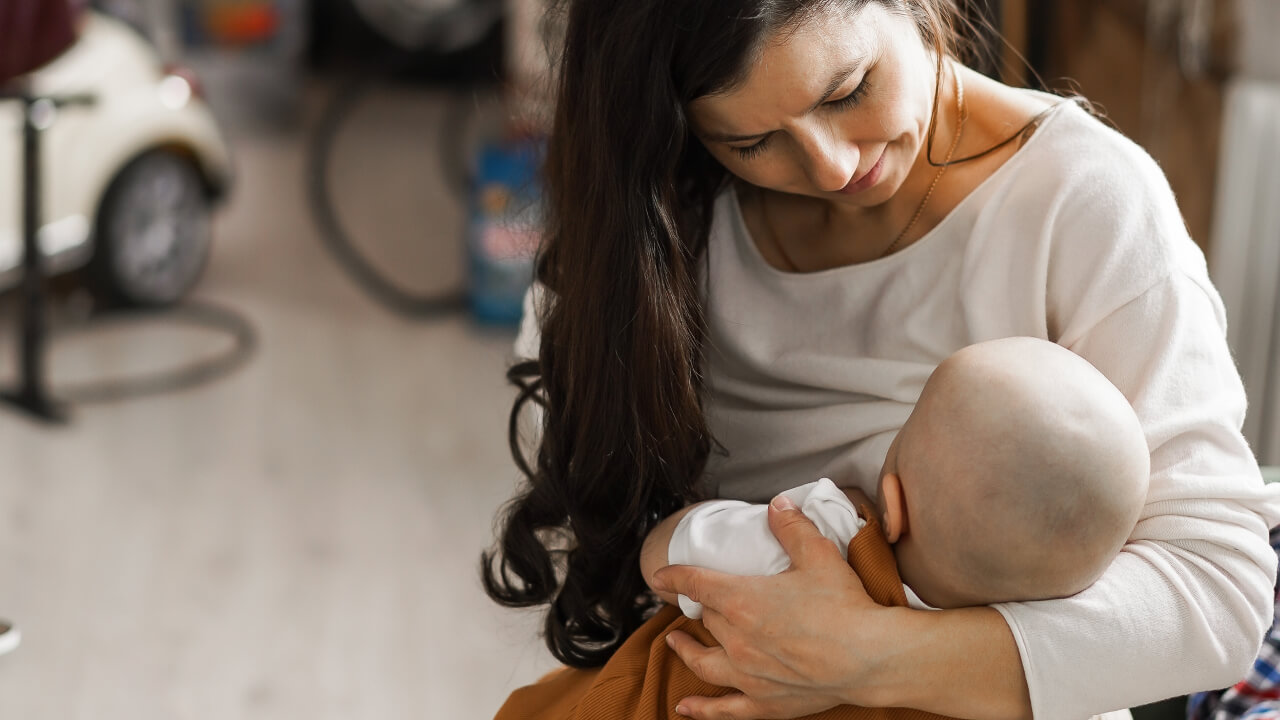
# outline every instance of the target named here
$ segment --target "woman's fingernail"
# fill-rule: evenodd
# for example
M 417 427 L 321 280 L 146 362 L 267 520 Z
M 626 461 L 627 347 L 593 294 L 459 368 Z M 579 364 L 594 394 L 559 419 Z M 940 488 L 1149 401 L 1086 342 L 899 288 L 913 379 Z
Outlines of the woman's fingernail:
M 675 712 L 680 715 L 688 717 L 689 713 L 687 707 L 683 705 L 677 705 Z
M 784 495 L 776 496 L 771 503 L 775 510 L 783 511 L 786 510 L 792 510 L 796 508 L 796 506 L 792 500 Z
M 674 649 L 674 641 L 671 635 L 668 634 L 665 638 L 665 642 L 670 648 Z

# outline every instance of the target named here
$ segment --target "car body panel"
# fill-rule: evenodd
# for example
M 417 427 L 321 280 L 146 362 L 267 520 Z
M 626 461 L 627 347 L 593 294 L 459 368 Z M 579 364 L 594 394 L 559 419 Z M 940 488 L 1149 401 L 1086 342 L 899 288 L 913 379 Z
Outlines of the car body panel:
M 192 93 L 187 81 L 166 73 L 153 49 L 130 26 L 91 11 L 84 16 L 79 39 L 69 50 L 30 77 L 30 88 L 38 96 L 94 95 L 94 105 L 60 107 L 51 125 L 41 134 L 42 226 L 38 237 L 50 274 L 71 269 L 88 261 L 99 205 L 113 178 L 133 159 L 152 149 L 169 148 L 192 159 L 212 196 L 221 196 L 233 181 L 230 153 L 207 105 Z M 0 102 L 0 189 L 0 230 L 0 286 L 12 285 L 20 268 L 22 237 L 21 105 L 16 101 Z

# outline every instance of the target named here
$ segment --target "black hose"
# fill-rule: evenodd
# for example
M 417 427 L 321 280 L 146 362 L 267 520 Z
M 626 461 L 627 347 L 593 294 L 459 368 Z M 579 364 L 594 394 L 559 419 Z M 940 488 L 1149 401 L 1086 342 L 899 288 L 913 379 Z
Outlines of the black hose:
M 69 335 L 108 330 L 142 320 L 150 322 L 169 322 L 218 331 L 229 335 L 233 341 L 231 347 L 224 352 L 169 371 L 130 378 L 74 384 L 53 388 L 57 400 L 79 405 L 116 402 L 122 400 L 187 390 L 230 374 L 245 364 L 253 354 L 258 343 L 253 326 L 242 314 L 227 308 L 202 302 L 187 302 L 171 308 L 152 310 L 113 310 L 95 316 L 83 323 L 58 329 L 54 335 L 54 341 Z
M 358 250 L 338 218 L 329 184 L 329 165 L 338 135 L 353 111 L 385 77 L 397 75 L 395 63 L 383 70 L 366 72 L 345 82 L 333 95 L 310 139 L 306 167 L 309 205 L 325 246 L 339 264 L 366 293 L 381 305 L 399 315 L 420 319 L 432 319 L 465 310 L 467 295 L 463 288 L 427 294 L 414 294 L 395 285 Z M 441 158 L 450 187 L 464 199 L 470 183 L 465 170 L 465 162 L 457 157 L 466 145 L 458 140 L 467 117 L 465 100 L 456 100 L 443 125 L 440 141 Z

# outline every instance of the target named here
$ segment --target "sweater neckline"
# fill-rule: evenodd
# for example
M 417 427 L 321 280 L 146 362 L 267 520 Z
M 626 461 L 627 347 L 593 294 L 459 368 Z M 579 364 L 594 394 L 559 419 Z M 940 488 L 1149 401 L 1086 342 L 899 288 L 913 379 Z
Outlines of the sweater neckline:
M 968 207 L 975 202 L 974 198 L 1009 173 L 1015 165 L 1023 164 L 1030 148 L 1038 144 L 1056 118 L 1063 114 L 1060 109 L 1064 106 L 1080 107 L 1071 98 L 1059 98 L 1058 102 L 1049 109 L 1036 132 L 1003 164 L 983 180 L 946 214 L 941 221 L 916 241 L 896 252 L 881 258 L 809 272 L 792 272 L 776 268 L 765 259 L 748 228 L 741 208 L 736 187 L 732 185 L 726 190 L 729 197 L 733 242 L 745 246 L 752 265 L 765 274 L 785 282 L 804 281 L 856 273 L 889 266 L 938 243 L 933 242 L 945 227 L 956 222 L 955 218 L 968 211 Z

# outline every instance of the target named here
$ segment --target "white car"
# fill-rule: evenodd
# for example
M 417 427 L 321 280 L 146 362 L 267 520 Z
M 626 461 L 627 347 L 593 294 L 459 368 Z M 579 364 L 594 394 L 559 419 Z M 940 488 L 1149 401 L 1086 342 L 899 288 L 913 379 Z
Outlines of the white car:
M 163 65 L 152 47 L 140 34 L 120 21 L 91 11 L 81 18 L 79 38 L 69 50 L 30 76 L 30 88 L 36 96 L 92 95 L 96 102 L 90 106 L 66 105 L 42 120 L 41 147 L 42 225 L 38 238 L 49 273 L 61 273 L 87 265 L 96 289 L 123 303 L 159 307 L 177 302 L 198 281 L 210 250 L 212 206 L 228 190 L 232 174 L 228 148 L 191 72 Z M 15 100 L 0 101 L 0 288 L 15 285 L 20 279 L 22 250 L 22 105 Z

